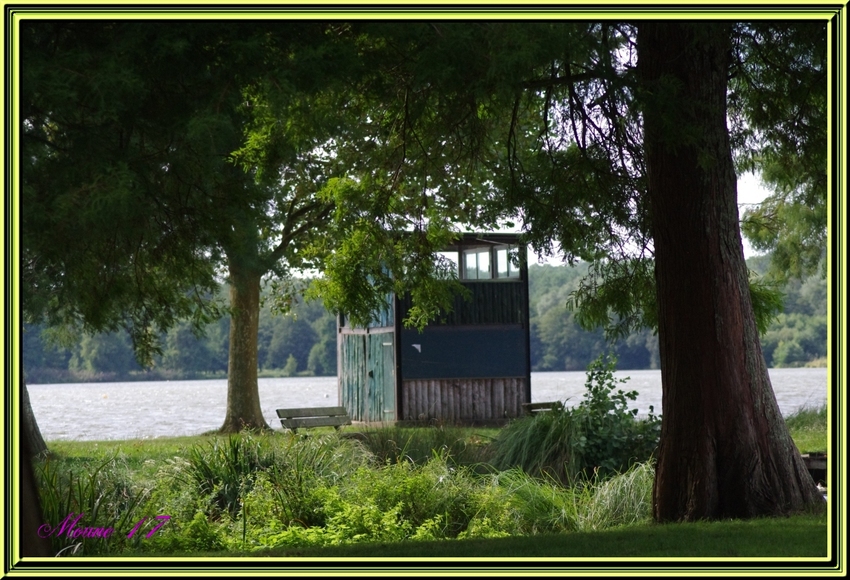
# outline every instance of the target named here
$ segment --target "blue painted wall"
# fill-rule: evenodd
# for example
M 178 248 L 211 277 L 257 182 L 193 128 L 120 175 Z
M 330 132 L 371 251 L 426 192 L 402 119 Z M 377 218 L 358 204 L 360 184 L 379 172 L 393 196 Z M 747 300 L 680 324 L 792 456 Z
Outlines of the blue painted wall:
M 523 377 L 528 375 L 528 358 L 526 350 L 526 329 L 518 325 L 491 325 L 474 327 L 427 327 L 421 334 L 416 330 L 404 329 L 401 333 L 401 354 L 402 376 L 405 380 L 414 379 L 469 378 Z

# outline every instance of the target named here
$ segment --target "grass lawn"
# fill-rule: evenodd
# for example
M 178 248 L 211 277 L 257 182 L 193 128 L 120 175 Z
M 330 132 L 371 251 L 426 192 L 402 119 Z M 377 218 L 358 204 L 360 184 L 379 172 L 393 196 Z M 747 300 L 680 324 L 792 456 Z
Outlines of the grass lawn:
M 786 419 L 786 423 L 799 450 L 803 453 L 825 453 L 827 449 L 826 427 L 827 423 L 826 407 L 818 408 L 802 408 Z
M 436 558 L 508 559 L 539 558 L 565 559 L 620 558 L 632 560 L 638 558 L 824 558 L 827 554 L 826 517 L 822 515 L 797 515 L 789 518 L 766 518 L 746 521 L 706 522 L 635 526 L 605 531 L 504 538 L 390 543 L 367 543 L 318 548 L 280 548 L 254 553 L 227 552 L 182 554 L 186 557 L 252 557 L 325 559 L 332 558 L 378 559 L 389 558 Z

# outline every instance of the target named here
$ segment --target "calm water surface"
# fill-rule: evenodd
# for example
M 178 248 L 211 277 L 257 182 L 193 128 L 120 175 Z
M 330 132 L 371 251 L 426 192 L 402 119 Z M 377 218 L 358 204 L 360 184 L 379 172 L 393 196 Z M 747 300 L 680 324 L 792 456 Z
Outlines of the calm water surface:
M 226 380 L 218 380 L 28 385 L 32 407 L 45 440 L 107 440 L 200 434 L 220 427 L 224 419 L 226 400 Z M 280 426 L 275 413 L 276 408 L 337 405 L 337 377 L 306 377 L 299 378 L 259 379 L 259 390 L 262 409 L 267 422 L 276 429 Z M 827 398 L 827 369 L 770 369 L 770 376 L 781 412 L 786 415 L 802 407 L 825 405 Z M 576 405 L 584 395 L 585 372 L 556 372 L 552 373 L 532 373 L 532 402 L 564 400 L 568 406 Z M 655 414 L 662 412 L 660 371 L 655 370 L 617 371 L 616 377 L 629 379 L 621 388 L 638 392 L 638 399 L 630 406 L 645 415 L 653 405 Z

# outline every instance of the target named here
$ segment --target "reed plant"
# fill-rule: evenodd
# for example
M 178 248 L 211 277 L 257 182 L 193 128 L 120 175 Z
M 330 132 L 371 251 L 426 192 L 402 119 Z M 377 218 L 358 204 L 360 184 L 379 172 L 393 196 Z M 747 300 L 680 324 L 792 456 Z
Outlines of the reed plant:
M 353 442 L 341 440 L 336 434 L 317 437 L 282 434 L 263 436 L 245 432 L 225 439 L 217 438 L 205 445 L 192 446 L 188 451 L 188 458 L 183 468 L 175 472 L 175 479 L 197 490 L 199 496 L 210 496 L 216 509 L 234 516 L 240 511 L 242 497 L 250 491 L 258 473 L 264 473 L 273 485 L 281 503 L 293 520 L 303 515 L 297 507 L 299 500 L 305 496 L 305 492 L 319 480 L 331 485 L 368 459 Z
M 440 425 L 421 427 L 411 427 L 391 426 L 367 428 L 353 435 L 372 453 L 379 464 L 395 463 L 402 460 L 410 461 L 416 464 L 423 464 L 429 461 L 435 452 L 445 455 L 453 463 L 470 466 L 480 462 L 484 439 L 473 430 L 464 427 Z
M 238 512 L 240 498 L 251 485 L 254 474 L 271 468 L 275 462 L 275 452 L 262 444 L 249 433 L 237 435 L 232 435 L 224 439 L 215 438 L 207 446 L 195 446 L 189 449 L 186 467 L 177 473 L 177 478 L 197 490 L 200 495 L 210 496 L 214 507 L 221 512 L 226 511 L 232 515 Z
M 594 485 L 585 483 L 582 487 L 589 492 L 584 495 L 585 500 L 577 513 L 576 530 L 587 531 L 598 530 L 621 526 L 650 523 L 652 518 L 652 493 L 655 470 L 652 461 L 633 465 L 626 472 L 600 482 Z
M 39 534 L 50 538 L 51 544 L 57 555 L 105 555 L 122 551 L 128 539 L 125 535 L 142 516 L 141 507 L 148 494 L 148 489 L 140 489 L 125 478 L 117 459 L 113 457 L 86 471 L 70 468 L 67 462 L 55 457 L 51 457 L 35 464 L 34 469 L 39 488 L 41 508 L 45 524 L 39 529 Z M 93 537 L 88 534 L 76 534 L 86 528 L 114 531 L 106 537 Z
M 513 421 L 498 435 L 490 445 L 486 453 L 486 459 L 495 469 L 504 471 L 517 466 L 529 474 L 546 478 L 553 478 L 565 484 L 575 479 L 578 472 L 579 464 L 575 455 L 576 441 L 581 434 L 570 410 L 565 408 L 539 413 L 531 417 L 523 417 Z

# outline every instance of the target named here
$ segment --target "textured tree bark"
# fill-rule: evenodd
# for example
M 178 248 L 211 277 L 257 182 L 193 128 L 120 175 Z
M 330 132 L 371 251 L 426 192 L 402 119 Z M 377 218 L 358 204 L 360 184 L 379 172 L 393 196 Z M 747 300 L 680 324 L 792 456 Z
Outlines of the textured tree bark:
M 21 527 L 20 531 L 21 555 L 25 557 L 42 557 L 51 556 L 50 549 L 50 542 L 37 535 L 38 527 L 45 523 L 42 518 L 38 491 L 33 468 L 33 458 L 47 453 L 48 449 L 39 429 L 32 410 L 25 379 L 22 379 L 20 462 L 20 491 Z
M 655 268 L 659 310 L 659 335 L 663 392 L 662 431 L 653 496 L 655 520 L 662 521 L 732 518 L 784 514 L 823 502 L 789 434 L 773 394 L 754 319 L 738 221 L 736 183 L 726 122 L 727 74 L 730 54 L 729 31 L 725 24 L 668 22 L 641 22 L 638 37 L 639 70 L 645 92 L 644 125 L 649 197 L 655 252 Z
M 34 455 L 28 438 L 22 432 L 20 448 L 20 535 L 21 557 L 45 557 L 52 556 L 50 542 L 38 535 L 38 528 L 46 523 L 43 519 L 35 476 L 33 468 L 33 459 Z
M 21 436 L 27 440 L 29 450 L 33 457 L 45 454 L 49 451 L 43 438 L 32 410 L 25 379 L 22 379 L 22 397 L 21 420 L 22 431 Z
M 230 259 L 230 293 L 231 315 L 227 405 L 226 417 L 220 432 L 231 433 L 247 429 L 265 430 L 270 429 L 262 414 L 258 389 L 258 370 L 257 349 L 261 274 L 236 264 Z

